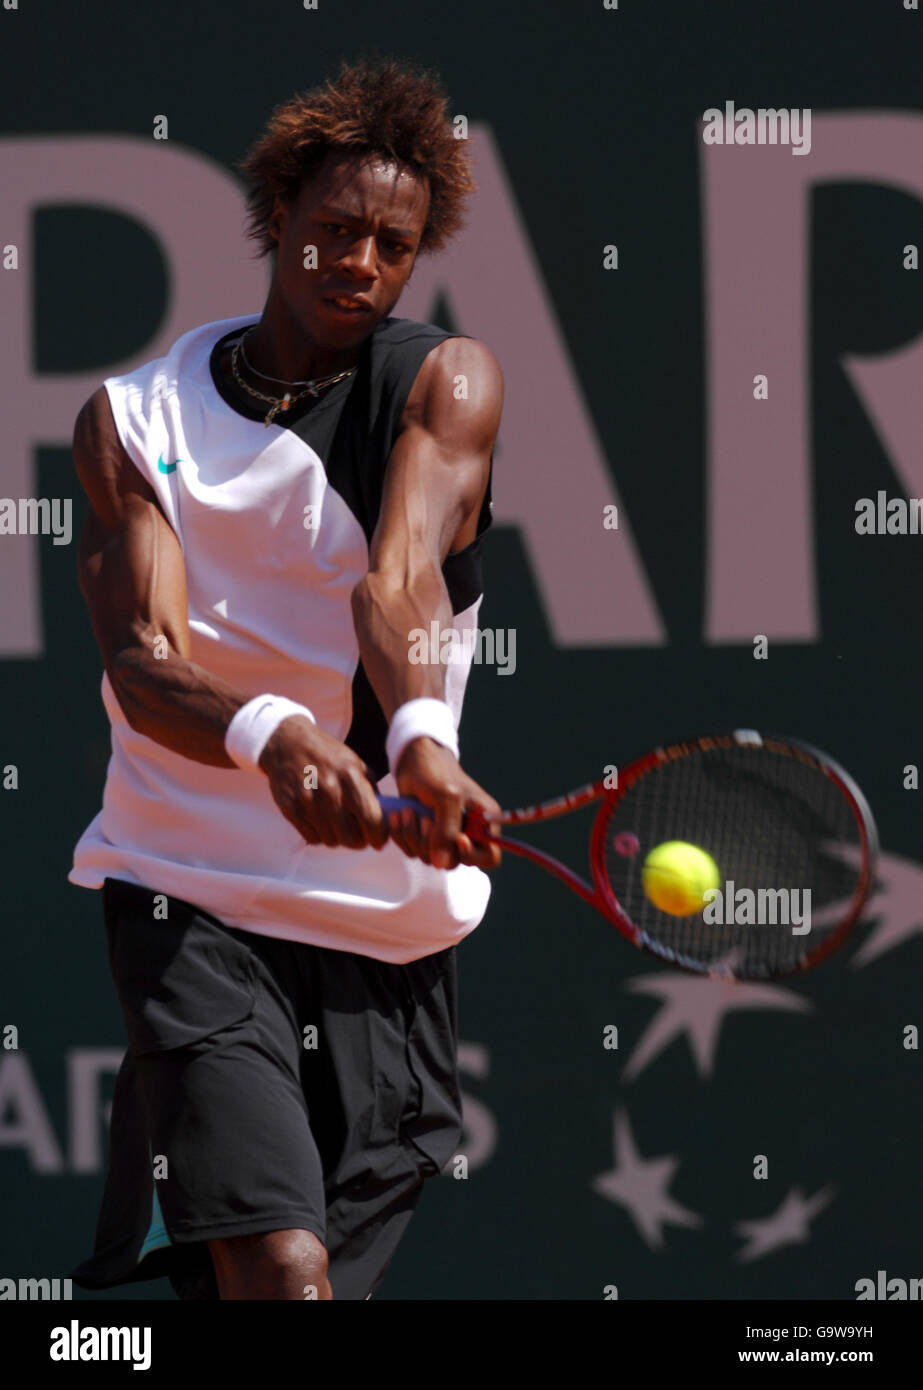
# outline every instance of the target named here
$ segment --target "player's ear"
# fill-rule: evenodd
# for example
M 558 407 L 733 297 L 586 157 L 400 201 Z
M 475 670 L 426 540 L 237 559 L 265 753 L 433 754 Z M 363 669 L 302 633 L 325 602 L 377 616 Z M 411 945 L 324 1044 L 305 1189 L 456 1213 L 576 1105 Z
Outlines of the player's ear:
M 268 226 L 269 233 L 278 244 L 289 214 L 289 208 L 278 193 L 274 199 L 273 209 L 270 215 Z

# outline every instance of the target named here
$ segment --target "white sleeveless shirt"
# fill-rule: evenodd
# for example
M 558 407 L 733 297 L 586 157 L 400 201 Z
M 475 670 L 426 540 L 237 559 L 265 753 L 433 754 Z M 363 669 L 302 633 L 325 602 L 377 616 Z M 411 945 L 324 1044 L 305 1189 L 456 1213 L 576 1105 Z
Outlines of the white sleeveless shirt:
M 252 315 L 202 325 L 181 337 L 164 357 L 104 383 L 121 443 L 156 495 L 183 551 L 187 581 L 191 660 L 232 685 L 246 699 L 268 691 L 306 704 L 323 730 L 344 741 L 353 722 L 353 690 L 360 658 L 350 607 L 352 589 L 369 568 L 368 535 L 376 519 L 333 487 L 324 458 L 292 428 L 245 416 L 218 391 L 210 362 L 217 342 L 256 320 Z M 275 805 L 264 774 L 212 767 L 181 756 L 130 727 L 105 674 L 101 693 L 111 726 L 112 748 L 101 809 L 76 845 L 70 882 L 96 890 L 111 876 L 196 904 L 229 926 L 403 964 L 460 942 L 483 918 L 490 892 L 487 874 L 466 865 L 445 872 L 408 858 L 390 842 L 382 851 L 308 846 Z M 404 395 L 424 354 L 446 334 L 430 326 L 392 318 L 379 326 L 355 376 L 330 390 L 339 394 L 326 404 L 331 430 L 351 401 L 384 400 L 395 413 L 384 362 L 402 362 Z M 473 643 L 455 647 L 469 656 L 448 664 L 446 697 L 458 727 Z M 452 618 L 458 632 L 476 627 L 480 593 Z M 353 449 L 352 468 L 367 466 L 339 431 L 340 451 Z M 377 789 L 396 795 L 394 778 L 384 775 Z

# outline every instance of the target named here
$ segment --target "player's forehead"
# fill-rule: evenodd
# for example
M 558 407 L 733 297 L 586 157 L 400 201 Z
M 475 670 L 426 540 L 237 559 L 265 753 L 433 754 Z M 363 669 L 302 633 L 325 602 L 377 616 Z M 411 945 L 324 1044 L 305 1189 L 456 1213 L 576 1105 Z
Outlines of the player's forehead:
M 302 187 L 299 194 L 299 207 L 303 209 L 324 207 L 367 220 L 378 220 L 422 231 L 428 209 L 429 191 L 427 180 L 398 162 L 379 155 L 343 156 L 330 152 L 316 172 Z

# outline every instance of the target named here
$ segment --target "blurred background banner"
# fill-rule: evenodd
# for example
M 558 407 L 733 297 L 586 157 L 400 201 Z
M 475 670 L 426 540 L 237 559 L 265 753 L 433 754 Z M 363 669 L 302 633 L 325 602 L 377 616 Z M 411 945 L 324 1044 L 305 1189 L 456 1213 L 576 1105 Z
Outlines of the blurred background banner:
M 812 976 L 771 985 L 724 985 L 679 975 L 637 952 L 560 885 L 509 857 L 497 875 L 487 919 L 459 951 L 468 1174 L 432 1181 L 378 1298 L 855 1298 L 857 1281 L 923 1277 L 920 1070 L 923 860 L 919 795 L 923 541 L 888 503 L 923 497 L 923 290 L 916 249 L 923 245 L 923 14 L 899 1 L 697 5 L 469 1 L 465 6 L 200 1 L 158 9 L 24 0 L 0 12 L 0 364 L 4 433 L 0 462 L 0 803 L 3 957 L 0 985 L 0 1278 L 63 1277 L 91 1247 L 105 1167 L 108 1110 L 125 1034 L 106 959 L 99 895 L 67 885 L 73 843 L 99 808 L 109 748 L 96 646 L 74 573 L 85 504 L 68 453 L 76 410 L 102 379 L 153 358 L 194 325 L 261 309 L 268 275 L 243 238 L 243 187 L 233 167 L 274 106 L 364 52 L 391 52 L 440 69 L 454 114 L 466 117 L 479 187 L 464 234 L 442 258 L 420 261 L 397 311 L 482 338 L 498 356 L 507 382 L 481 627 L 507 633 L 506 662 L 474 668 L 461 732 L 466 768 L 507 806 L 554 796 L 672 737 L 745 726 L 799 736 L 840 759 L 866 791 L 884 846 L 877 890 L 853 943 Z M 589 813 L 536 832 L 536 840 L 582 868 Z M 792 114 L 785 144 L 725 143 L 780 110 Z M 20 497 L 49 499 L 50 534 L 12 534 Z M 116 1296 L 173 1298 L 164 1280 Z

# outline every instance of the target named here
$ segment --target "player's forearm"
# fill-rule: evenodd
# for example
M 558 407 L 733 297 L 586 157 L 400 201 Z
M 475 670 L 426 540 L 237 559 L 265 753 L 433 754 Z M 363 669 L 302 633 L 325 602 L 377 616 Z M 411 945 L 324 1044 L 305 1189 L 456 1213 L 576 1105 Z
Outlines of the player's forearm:
M 108 665 L 107 670 L 116 698 L 132 728 L 173 751 L 198 762 L 232 769 L 235 765 L 225 750 L 225 734 L 233 716 L 249 698 L 203 668 L 181 656 L 171 648 L 161 658 L 147 645 L 130 645 L 120 651 Z
M 440 642 L 432 643 L 430 639 L 434 623 L 439 634 L 452 626 L 452 610 L 440 569 L 431 562 L 419 566 L 410 577 L 397 578 L 370 570 L 353 592 L 352 605 L 354 622 L 361 658 L 370 682 L 388 721 L 402 704 L 419 697 L 445 699 L 445 669 L 440 660 Z

